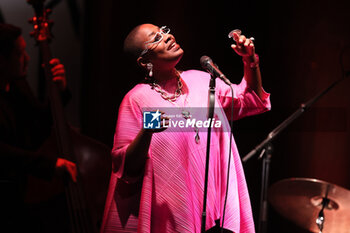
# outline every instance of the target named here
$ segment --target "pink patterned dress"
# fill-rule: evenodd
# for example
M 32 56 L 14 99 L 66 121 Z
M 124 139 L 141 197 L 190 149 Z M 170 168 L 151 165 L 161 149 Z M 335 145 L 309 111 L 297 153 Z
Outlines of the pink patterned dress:
M 156 233 L 175 232 L 200 232 L 203 197 L 207 136 L 207 130 L 199 130 L 200 142 L 196 143 L 194 130 L 169 128 L 162 132 L 153 134 L 143 175 L 136 179 L 130 179 L 123 174 L 126 149 L 143 127 L 143 112 L 144 108 L 159 109 L 181 109 L 190 110 L 207 107 L 208 99 L 208 88 L 210 77 L 208 73 L 195 70 L 181 72 L 181 77 L 184 87 L 185 93 L 178 98 L 175 103 L 164 100 L 159 93 L 152 89 L 149 84 L 138 84 L 125 96 L 120 106 L 112 153 L 113 167 L 101 230 L 101 233 L 128 232 L 152 232 Z M 215 225 L 215 220 L 222 219 L 222 215 L 226 188 L 226 179 L 230 140 L 229 123 L 227 119 L 230 115 L 232 95 L 229 87 L 220 80 L 216 78 L 215 118 L 222 122 L 221 128 L 213 129 L 211 138 L 209 174 L 206 215 L 206 230 Z M 229 190 L 226 208 L 224 227 L 236 233 L 242 232 L 246 233 L 255 232 L 249 196 L 245 179 L 238 151 L 234 140 L 232 140 Z M 232 85 L 234 90 L 234 118 L 238 119 L 247 116 L 261 113 L 270 109 L 269 94 L 264 92 L 262 100 L 248 87 L 244 78 L 239 85 Z

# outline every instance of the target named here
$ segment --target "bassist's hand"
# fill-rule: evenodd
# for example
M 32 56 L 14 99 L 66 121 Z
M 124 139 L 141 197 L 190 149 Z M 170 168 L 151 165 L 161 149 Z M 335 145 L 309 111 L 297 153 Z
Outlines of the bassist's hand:
M 60 60 L 56 58 L 54 58 L 50 60 L 51 69 L 53 80 L 53 81 L 57 83 L 61 91 L 63 91 L 66 89 L 67 85 L 65 70 L 64 66 L 60 62 Z
M 55 169 L 56 167 L 56 173 L 60 174 L 61 175 L 66 174 L 68 173 L 71 179 L 75 182 L 77 182 L 77 169 L 76 164 L 72 162 L 62 158 L 58 158 L 56 164 Z

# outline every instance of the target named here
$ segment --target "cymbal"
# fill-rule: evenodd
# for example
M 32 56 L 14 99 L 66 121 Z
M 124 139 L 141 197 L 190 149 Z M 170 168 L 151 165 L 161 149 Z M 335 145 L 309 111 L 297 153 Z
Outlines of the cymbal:
M 350 190 L 341 187 L 321 180 L 306 178 L 291 178 L 289 179 L 281 180 L 270 186 L 268 193 L 268 199 L 271 204 L 281 215 L 290 220 L 299 226 L 313 232 L 320 232 L 316 223 L 320 210 L 321 212 L 323 198 L 327 197 L 329 202 L 324 209 L 324 219 L 323 233 L 350 233 Z

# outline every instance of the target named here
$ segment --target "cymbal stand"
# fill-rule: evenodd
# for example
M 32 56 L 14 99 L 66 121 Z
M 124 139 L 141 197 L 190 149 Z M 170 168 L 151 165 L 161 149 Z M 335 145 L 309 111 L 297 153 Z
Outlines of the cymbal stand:
M 322 200 L 322 207 L 318 215 L 318 218 L 316 219 L 316 223 L 320 231 L 318 232 L 321 233 L 322 233 L 325 220 L 324 211 L 324 209 L 326 206 L 327 208 L 330 201 L 328 198 L 329 186 L 328 184 L 327 189 L 324 199 L 323 197 Z

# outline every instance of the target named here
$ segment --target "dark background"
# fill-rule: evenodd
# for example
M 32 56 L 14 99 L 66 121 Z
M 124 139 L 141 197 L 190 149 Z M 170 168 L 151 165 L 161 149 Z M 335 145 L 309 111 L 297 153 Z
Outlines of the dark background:
M 72 122 L 85 134 L 106 144 L 112 146 L 118 107 L 124 95 L 144 77 L 135 75 L 134 66 L 125 62 L 122 51 L 122 44 L 125 37 L 132 28 L 141 23 L 150 23 L 169 26 L 185 53 L 177 68 L 184 69 L 200 69 L 199 60 L 202 55 L 210 56 L 233 82 L 239 82 L 244 74 L 241 58 L 230 49 L 231 40 L 227 38 L 227 33 L 236 28 L 241 29 L 243 34 L 255 37 L 256 52 L 260 55 L 260 64 L 265 90 L 271 93 L 272 111 L 258 116 L 251 117 L 235 122 L 235 138 L 242 157 L 267 136 L 270 131 L 296 110 L 299 106 L 342 77 L 341 62 L 346 71 L 350 71 L 350 37 L 349 16 L 350 4 L 347 0 L 331 1 L 284 1 L 188 1 L 115 1 L 111 0 L 95 1 L 76 1 L 77 7 L 71 1 L 58 1 L 57 10 L 53 15 L 57 30 L 54 50 L 66 66 L 70 85 L 74 95 L 72 104 L 67 108 L 67 113 Z M 350 119 L 350 82 L 348 78 L 339 84 L 315 104 L 275 140 L 271 171 L 271 184 L 282 179 L 294 177 L 317 178 L 350 189 L 350 135 L 349 131 Z M 258 219 L 261 171 L 261 162 L 255 156 L 244 165 L 253 207 L 254 217 Z M 268 232 L 309 232 L 296 226 L 275 212 L 271 207 L 269 213 L 269 221 Z M 18 2 L 13 11 L 8 12 L 8 6 L 0 5 L 5 20 L 12 24 L 11 17 L 20 6 Z M 21 0 L 21 5 L 29 15 L 32 10 Z M 74 32 L 73 22 L 77 23 L 78 31 Z M 75 69 L 74 79 L 68 75 Z M 342 50 L 344 54 L 342 60 L 340 56 Z M 24 32 L 29 32 L 28 25 Z M 34 90 L 37 84 L 33 81 Z M 71 37 L 67 39 L 69 32 Z

